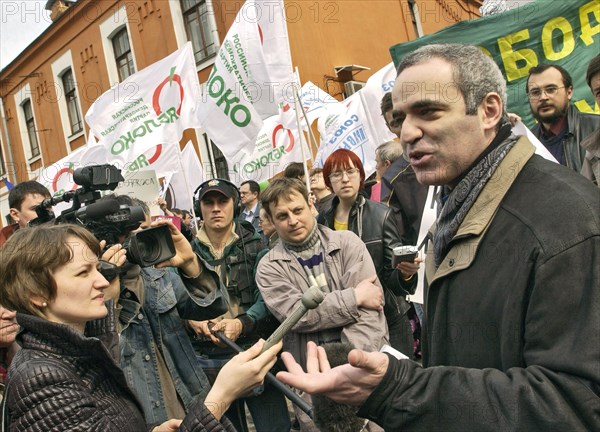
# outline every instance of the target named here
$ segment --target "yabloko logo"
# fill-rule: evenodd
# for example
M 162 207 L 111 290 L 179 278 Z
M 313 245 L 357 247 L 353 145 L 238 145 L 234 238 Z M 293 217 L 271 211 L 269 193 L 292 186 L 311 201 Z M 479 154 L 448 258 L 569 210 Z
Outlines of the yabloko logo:
M 275 148 L 277 147 L 277 136 L 279 132 L 287 131 L 287 135 L 289 140 L 289 145 L 284 149 L 285 153 L 290 153 L 294 146 L 295 140 L 292 132 L 290 129 L 286 129 L 282 124 L 278 124 L 274 129 L 272 135 L 272 147 Z M 289 104 L 285 104 L 282 108 L 282 111 L 285 112 L 289 111 L 291 107 Z
M 294 137 L 291 130 L 284 128 L 284 126 L 280 124 L 274 128 L 272 136 L 272 144 L 273 148 L 277 148 L 277 136 L 279 132 L 287 131 L 287 135 L 289 140 L 289 145 L 284 149 L 285 153 L 289 153 L 292 151 L 295 142 Z
M 182 105 L 184 98 L 184 89 L 182 84 L 180 75 L 174 73 L 177 67 L 173 67 L 170 71 L 170 75 L 163 80 L 158 86 L 155 90 L 153 95 L 152 102 L 153 107 L 156 114 L 158 117 L 163 112 L 159 102 L 160 96 L 164 87 L 168 84 L 170 84 L 169 87 L 173 87 L 173 82 L 177 83 L 179 87 L 180 102 L 176 112 L 179 117 L 181 110 Z
M 132 162 L 128 165 L 127 170 L 130 172 L 136 171 L 149 166 L 153 164 L 158 160 L 162 153 L 163 148 L 163 144 L 157 144 L 154 150 L 154 154 L 148 159 L 145 152 L 141 154 Z
M 53 192 L 55 193 L 59 191 L 59 183 L 64 175 L 68 175 L 66 182 L 68 187 L 68 183 L 73 183 L 71 190 L 75 190 L 77 188 L 77 184 L 73 181 L 72 176 L 74 172 L 74 163 L 69 163 L 68 167 L 64 167 L 57 172 L 53 179 L 52 184 Z

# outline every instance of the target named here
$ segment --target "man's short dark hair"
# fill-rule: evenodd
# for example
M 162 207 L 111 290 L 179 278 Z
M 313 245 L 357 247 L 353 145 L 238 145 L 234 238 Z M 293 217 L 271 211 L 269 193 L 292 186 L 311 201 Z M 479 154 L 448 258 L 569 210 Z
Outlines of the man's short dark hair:
M 250 185 L 249 186 L 250 192 L 259 194 L 260 196 L 260 186 L 256 181 L 252 180 L 247 180 L 243 182 L 242 182 L 240 186 L 240 187 L 246 184 Z
M 182 218 L 183 219 L 187 219 L 188 216 L 191 217 L 191 213 L 187 210 L 181 210 Z
M 381 109 L 381 114 L 385 119 L 385 114 L 393 109 L 392 97 L 392 93 L 388 91 L 383 97 L 381 101 L 380 107 Z
M 281 198 L 290 199 L 290 198 L 294 192 L 299 194 L 304 197 L 305 200 L 308 204 L 309 200 L 308 191 L 305 184 L 297 178 L 280 177 L 271 182 L 267 188 L 263 192 L 261 199 L 261 206 L 265 209 L 270 219 L 272 216 L 270 206 L 271 203 L 277 204 Z
M 14 208 L 21 211 L 21 206 L 27 195 L 33 195 L 38 194 L 47 198 L 52 197 L 48 189 L 37 181 L 26 181 L 18 184 L 10 191 L 9 196 L 9 208 Z
M 526 87 L 526 92 L 529 93 L 529 80 L 532 75 L 537 75 L 542 73 L 549 69 L 553 68 L 557 70 L 561 73 L 562 78 L 565 89 L 572 88 L 573 84 L 572 79 L 569 73 L 564 68 L 559 65 L 551 64 L 542 64 L 530 68 L 529 73 L 527 80 Z
M 599 73 L 600 73 L 600 54 L 599 54 L 593 58 L 592 59 L 589 64 L 587 69 L 586 76 L 586 81 L 589 87 L 591 88 L 591 81 L 594 76 Z
M 311 169 L 310 173 L 310 177 L 312 177 L 318 174 L 323 173 L 323 168 L 319 167 L 315 167 Z
M 305 174 L 303 164 L 299 162 L 293 162 L 289 164 L 285 167 L 284 173 L 284 177 L 289 178 L 293 178 L 298 179 L 302 178 Z
M 506 110 L 507 102 L 507 94 L 506 81 L 497 64 L 476 46 L 459 44 L 433 44 L 423 46 L 404 56 L 397 68 L 397 75 L 399 75 L 406 69 L 437 58 L 451 65 L 453 78 L 453 89 L 457 88 L 464 99 L 466 107 L 466 115 L 477 115 L 478 107 L 490 92 L 498 93 L 502 101 L 502 118 L 496 125 L 498 130 L 503 123 L 509 122 Z

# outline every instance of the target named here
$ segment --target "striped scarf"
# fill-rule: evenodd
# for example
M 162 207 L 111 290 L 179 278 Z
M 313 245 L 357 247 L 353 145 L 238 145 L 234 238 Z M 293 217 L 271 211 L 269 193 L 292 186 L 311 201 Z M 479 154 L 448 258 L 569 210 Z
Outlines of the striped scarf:
M 328 290 L 324 272 L 324 251 L 319 237 L 316 223 L 306 239 L 299 243 L 295 243 L 281 240 L 283 244 L 299 262 L 306 274 L 311 286 L 317 286 L 327 293 Z

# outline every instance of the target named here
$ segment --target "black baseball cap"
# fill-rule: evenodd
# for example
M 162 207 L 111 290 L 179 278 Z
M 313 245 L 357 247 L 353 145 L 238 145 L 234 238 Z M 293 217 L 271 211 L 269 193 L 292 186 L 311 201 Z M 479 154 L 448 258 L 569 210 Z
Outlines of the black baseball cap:
M 201 200 L 205 194 L 212 191 L 216 191 L 222 194 L 227 197 L 235 200 L 239 193 L 234 185 L 230 182 L 226 180 L 220 179 L 213 179 L 203 183 L 200 187 L 198 195 L 198 199 Z

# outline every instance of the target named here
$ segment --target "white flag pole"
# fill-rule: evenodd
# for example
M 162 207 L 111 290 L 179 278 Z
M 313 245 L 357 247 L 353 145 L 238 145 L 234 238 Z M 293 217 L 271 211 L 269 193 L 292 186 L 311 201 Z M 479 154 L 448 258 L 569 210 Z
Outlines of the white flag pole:
M 312 153 L 312 149 L 315 148 L 318 152 L 318 146 L 316 143 L 316 138 L 315 138 L 307 117 L 306 112 L 300 100 L 299 89 L 301 85 L 298 66 L 295 69 L 295 74 L 298 86 L 295 90 L 295 99 L 299 100 L 299 105 L 302 111 L 307 126 L 309 137 L 311 144 L 311 156 L 310 158 L 314 166 L 314 157 Z M 303 131 L 300 128 L 299 133 Z
M 178 157 L 179 167 L 183 175 L 187 191 L 192 203 L 191 212 L 193 216 L 195 227 L 197 232 L 199 228 L 197 218 L 195 211 L 194 200 L 193 193 L 190 187 L 187 174 L 183 166 L 181 155 L 181 150 L 178 142 L 177 145 L 179 150 L 178 153 Z
M 294 86 L 294 104 L 296 119 L 296 124 L 298 129 L 300 141 L 302 160 L 305 176 L 305 181 L 307 188 L 310 194 L 310 181 L 309 174 L 306 162 L 305 147 L 305 137 L 300 125 L 301 124 L 299 110 L 300 100 L 299 102 L 297 87 L 297 82 Z

